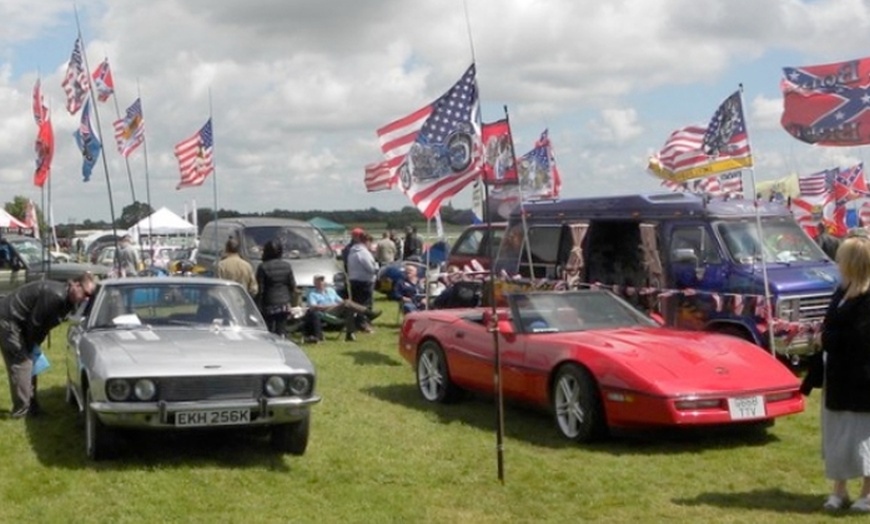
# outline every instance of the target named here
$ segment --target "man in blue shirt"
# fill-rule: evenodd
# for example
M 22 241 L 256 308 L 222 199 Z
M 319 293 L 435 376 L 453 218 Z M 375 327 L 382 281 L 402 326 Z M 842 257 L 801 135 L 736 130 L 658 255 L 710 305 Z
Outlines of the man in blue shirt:
M 355 340 L 354 332 L 356 328 L 355 318 L 357 314 L 362 315 L 371 320 L 378 317 L 383 312 L 374 310 L 348 299 L 342 299 L 332 286 L 327 286 L 323 275 L 315 275 L 314 280 L 314 288 L 308 293 L 307 302 L 308 308 L 304 320 L 303 331 L 305 335 L 305 341 L 315 343 L 323 340 L 323 329 L 324 315 L 329 315 L 340 318 L 344 321 L 345 329 L 345 340 L 350 341 Z

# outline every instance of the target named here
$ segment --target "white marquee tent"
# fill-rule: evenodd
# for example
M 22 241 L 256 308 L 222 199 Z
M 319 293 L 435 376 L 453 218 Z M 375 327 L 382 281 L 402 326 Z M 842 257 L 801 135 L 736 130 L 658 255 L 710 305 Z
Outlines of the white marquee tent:
M 0 208 L 0 228 L 26 228 L 27 226 L 19 220 L 12 215 L 5 211 L 4 209 Z
M 196 226 L 174 213 L 166 207 L 162 207 L 148 217 L 142 219 L 136 224 L 129 228 L 127 231 L 133 238 L 137 238 L 139 234 L 146 238 L 149 234 L 154 236 L 177 235 L 196 235 L 197 231 Z

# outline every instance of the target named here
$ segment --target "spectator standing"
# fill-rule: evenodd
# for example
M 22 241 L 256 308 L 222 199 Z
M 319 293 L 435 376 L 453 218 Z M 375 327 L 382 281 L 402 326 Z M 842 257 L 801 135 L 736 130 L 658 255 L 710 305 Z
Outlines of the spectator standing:
M 119 240 L 118 263 L 120 271 L 120 276 L 125 277 L 134 276 L 138 274 L 141 263 L 136 247 L 132 245 L 132 240 L 130 235 L 126 234 Z
M 257 296 L 258 289 L 253 269 L 250 263 L 240 257 L 240 244 L 235 238 L 231 238 L 226 241 L 224 257 L 217 263 L 216 274 L 218 278 L 230 280 L 237 282 L 243 286 L 253 298 Z
M 837 250 L 840 244 L 840 241 L 829 233 L 826 226 L 823 222 L 819 222 L 817 226 L 817 233 L 816 242 L 830 259 L 835 260 Z
M 808 370 L 801 387 L 801 392 L 808 396 L 813 388 L 823 387 L 821 422 L 822 452 L 826 477 L 832 481 L 832 491 L 822 507 L 827 510 L 845 509 L 849 504 L 847 479 L 863 478 L 859 496 L 851 506 L 852 511 L 870 512 L 870 297 L 870 237 L 851 237 L 844 240 L 837 253 L 837 261 L 842 279 L 832 298 L 823 322 L 821 336 L 822 350 L 811 358 Z
M 376 259 L 379 264 L 383 266 L 395 261 L 397 253 L 395 242 L 390 237 L 388 232 L 384 232 L 381 239 L 376 243 Z
M 0 301 L 0 347 L 6 367 L 13 406 L 11 413 L 12 418 L 37 415 L 41 412 L 36 397 L 36 378 L 33 374 L 33 362 L 32 357 L 34 348 L 42 343 L 52 329 L 58 325 L 94 292 L 95 285 L 92 275 L 86 273 L 66 283 L 44 280 L 28 283 L 16 289 Z
M 403 260 L 422 261 L 423 244 L 422 240 L 418 234 L 416 226 L 409 226 L 406 227 L 406 233 L 403 248 Z
M 258 267 L 256 273 L 257 291 L 256 302 L 266 322 L 269 331 L 283 337 L 287 335 L 287 325 L 296 292 L 296 283 L 293 271 L 290 263 L 282 258 L 283 250 L 282 244 L 277 240 L 270 240 L 264 246 L 262 256 L 262 262 Z
M 353 243 L 349 250 L 347 260 L 347 270 L 350 287 L 350 299 L 368 308 L 373 306 L 373 290 L 378 268 L 375 260 L 368 246 L 367 240 L 368 236 L 364 230 L 358 228 L 354 230 L 355 235 Z M 367 319 L 361 315 L 357 315 L 357 325 L 364 331 L 369 332 L 373 331 Z

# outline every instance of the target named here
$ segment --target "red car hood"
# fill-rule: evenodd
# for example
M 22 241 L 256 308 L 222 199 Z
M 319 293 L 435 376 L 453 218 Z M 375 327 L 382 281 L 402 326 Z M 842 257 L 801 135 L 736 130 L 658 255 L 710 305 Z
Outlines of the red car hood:
M 746 341 L 733 337 L 708 333 L 679 331 L 662 328 L 624 328 L 568 334 L 558 333 L 543 335 L 558 345 L 565 345 L 582 354 L 581 360 L 599 368 L 596 374 L 603 385 L 632 389 L 647 389 L 667 395 L 743 390 L 799 387 L 799 380 L 791 371 L 763 349 Z

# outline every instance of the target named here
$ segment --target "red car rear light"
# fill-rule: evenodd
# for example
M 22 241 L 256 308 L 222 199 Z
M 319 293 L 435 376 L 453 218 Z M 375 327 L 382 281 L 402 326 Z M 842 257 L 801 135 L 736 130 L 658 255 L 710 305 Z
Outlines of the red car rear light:
M 782 392 L 764 396 L 767 403 L 779 402 L 791 399 L 795 394 L 795 392 Z

